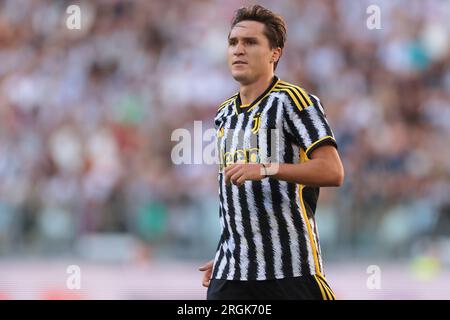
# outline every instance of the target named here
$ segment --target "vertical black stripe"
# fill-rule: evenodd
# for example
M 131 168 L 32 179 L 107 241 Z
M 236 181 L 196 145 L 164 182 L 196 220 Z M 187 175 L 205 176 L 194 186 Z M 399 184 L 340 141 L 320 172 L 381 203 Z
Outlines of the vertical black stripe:
M 324 273 L 323 270 L 323 266 L 321 262 L 322 255 L 321 252 L 320 242 L 318 230 L 316 221 L 314 218 L 314 229 L 317 246 L 318 261 L 320 270 L 321 270 L 322 274 Z
M 234 101 L 227 107 L 228 109 L 225 117 L 227 117 L 231 116 L 234 112 L 234 106 L 235 102 Z
M 319 187 L 315 187 L 305 186 L 303 190 L 303 198 L 306 206 L 306 204 L 308 205 L 307 210 L 310 209 L 311 212 L 308 214 L 313 217 L 315 213 L 320 192 L 320 188 Z
M 290 242 L 287 223 L 282 213 L 282 209 L 281 204 L 282 200 L 280 187 L 280 183 L 275 179 L 269 178 L 269 182 L 272 195 L 272 200 L 276 221 L 277 219 L 279 236 L 282 250 L 281 254 L 283 275 L 286 277 L 293 276 L 292 263 L 292 256 L 290 246 Z
M 246 280 L 253 275 L 256 275 L 257 271 L 256 254 L 256 246 L 254 242 L 252 228 L 250 220 L 250 215 L 245 189 L 245 184 L 239 188 L 239 196 L 241 208 L 243 229 L 244 229 L 244 236 L 247 242 L 248 246 L 248 262 L 249 260 L 248 270 L 247 274 L 242 275 Z
M 317 100 L 313 95 L 309 94 L 308 95 L 310 99 L 313 103 L 314 105 L 318 105 L 318 101 Z
M 293 276 L 292 263 L 292 257 L 287 223 L 283 215 L 282 202 L 282 192 L 286 192 L 286 190 L 281 190 L 280 183 L 278 180 L 269 178 L 269 182 L 272 198 L 273 209 L 278 226 L 278 231 L 282 250 L 281 255 L 283 276 L 286 277 Z M 269 138 L 271 136 L 271 128 L 277 128 L 276 118 L 277 116 L 277 108 L 272 107 L 271 109 L 267 111 L 267 125 Z M 276 136 L 274 144 L 278 150 L 270 150 L 272 146 L 271 140 L 268 139 L 267 153 L 271 153 L 277 163 L 279 163 L 281 159 L 280 150 L 281 152 L 280 142 L 280 136 Z M 274 99 L 273 105 L 278 106 L 278 99 Z M 275 134 L 279 135 L 282 133 L 278 132 Z
M 254 242 L 253 233 L 250 218 L 250 214 L 246 192 L 245 185 L 243 185 L 238 189 L 238 193 L 239 203 L 241 208 L 242 224 L 244 235 L 248 245 L 248 260 L 249 264 L 248 267 L 247 274 L 240 274 L 244 279 L 248 279 L 251 275 L 255 275 L 257 273 L 256 250 L 256 246 Z M 246 114 L 243 122 L 242 127 L 245 133 L 248 125 L 251 120 L 250 114 Z M 252 147 L 243 145 L 242 147 Z
M 225 224 L 221 229 L 221 234 L 216 250 L 216 254 L 217 256 L 217 252 L 220 250 L 219 254 L 217 257 L 217 258 L 214 263 L 214 266 L 211 278 L 216 278 L 218 272 L 219 266 L 223 257 L 223 251 L 221 247 L 224 241 L 224 234 Z M 222 220 L 223 218 L 221 203 L 220 202 L 219 209 L 219 219 Z M 220 189 L 219 187 L 219 197 L 220 195 Z
M 222 245 L 223 245 L 224 242 L 228 243 L 230 236 L 228 226 L 226 219 L 226 212 L 223 212 L 222 215 L 223 223 L 224 227 L 222 231 L 221 242 Z M 223 183 L 223 174 L 219 172 L 219 191 L 220 209 L 223 210 L 223 203 L 224 203 L 222 183 Z M 224 254 L 225 249 L 222 246 L 222 250 L 220 254 L 219 255 L 217 266 L 215 270 L 213 271 L 215 272 L 214 277 L 217 277 L 219 267 L 222 261 L 225 257 L 224 258 L 225 252 Z M 222 276 L 223 278 L 223 275 L 225 274 L 223 271 Z
M 229 226 L 226 219 L 229 214 L 224 207 L 225 200 L 224 196 L 223 179 L 223 172 L 219 174 L 219 199 L 222 206 L 223 211 L 224 231 L 224 240 L 227 244 L 226 252 L 224 247 L 222 245 L 222 250 L 224 250 L 224 257 L 222 257 L 226 262 L 225 266 L 221 275 L 221 279 L 227 278 L 229 270 L 231 254 L 229 244 L 231 238 L 231 234 L 232 230 L 230 230 L 231 226 Z M 230 138 L 228 134 L 229 130 L 227 130 L 226 136 L 224 135 L 223 139 L 225 139 L 224 144 L 224 153 L 226 150 L 226 144 L 227 140 L 225 140 Z M 225 122 L 224 127 L 226 127 L 227 123 L 231 119 L 226 119 Z M 233 128 L 230 124 L 229 128 Z
M 266 278 L 275 278 L 274 261 L 274 250 L 273 241 L 271 235 L 271 230 L 270 219 L 269 214 L 274 214 L 271 212 L 267 212 L 264 205 L 264 194 L 261 181 L 252 183 L 255 203 L 259 220 L 264 254 L 265 266 Z M 272 101 L 272 105 L 268 105 L 268 98 L 266 98 L 264 102 L 260 104 L 259 108 L 262 110 L 273 107 L 274 98 Z M 259 149 L 266 148 L 266 155 L 268 155 L 267 150 L 270 147 L 267 145 L 265 146 L 260 144 L 260 135 L 257 140 Z M 267 126 L 264 127 L 259 129 L 268 130 Z
M 315 106 L 311 106 L 306 109 L 300 114 L 299 113 L 299 117 L 306 128 L 311 140 L 311 142 L 314 142 L 319 139 L 319 133 L 310 116 L 310 112 L 309 108 L 315 108 Z
M 230 248 L 228 247 L 226 251 L 225 256 L 226 263 L 223 271 L 222 274 L 221 278 L 223 279 L 227 278 L 229 273 L 230 267 L 231 256 L 232 256 Z
M 326 119 L 326 116 L 325 111 L 322 104 L 322 108 L 321 109 L 320 104 L 319 100 L 318 100 L 311 95 L 309 95 L 310 98 L 324 126 L 326 133 L 326 135 L 334 137 L 331 129 L 329 125 L 325 119 Z M 323 109 L 323 112 L 320 110 Z
M 299 128 L 295 125 L 294 120 L 294 116 L 298 116 L 297 117 L 303 124 L 302 118 L 304 117 L 305 111 L 300 112 L 295 106 L 291 105 L 286 105 L 284 106 L 283 115 L 285 120 L 285 124 L 286 124 L 288 128 L 284 128 L 284 130 L 289 138 L 292 139 L 292 142 L 300 146 L 305 149 L 307 147 L 300 133 Z M 290 116 L 290 115 L 292 115 L 292 120 Z M 294 110 L 291 109 L 296 109 Z
M 309 95 L 307 95 L 311 98 L 310 99 L 313 103 L 313 104 L 317 109 L 319 113 L 325 115 L 325 110 L 323 110 L 323 112 L 323 114 L 319 105 L 319 100 L 314 97 L 315 96 Z M 323 109 L 323 105 L 322 104 L 322 109 Z
M 271 127 L 269 125 L 267 129 L 264 130 L 266 131 L 267 143 L 266 153 L 267 157 L 273 161 L 272 156 L 272 152 L 271 148 L 272 144 L 271 129 L 270 131 Z
M 235 219 L 235 215 L 236 215 L 233 198 L 233 193 L 234 185 L 230 184 L 231 185 L 225 186 L 226 196 L 226 200 L 228 208 L 228 214 L 230 226 L 230 231 L 234 241 L 235 247 L 232 253 L 235 261 L 235 265 L 234 270 L 235 271 L 233 279 L 240 279 L 240 249 L 241 244 L 240 237 L 237 231 Z M 238 117 L 236 116 L 231 119 L 230 128 L 237 130 L 240 128 L 236 128 Z M 234 131 L 233 134 L 230 134 L 230 138 L 231 140 L 229 144 L 230 146 L 230 152 L 234 152 L 236 148 L 231 148 L 233 143 L 232 139 L 234 138 Z
M 255 203 L 259 220 L 264 254 L 266 278 L 275 278 L 274 261 L 274 251 L 273 242 L 271 234 L 271 230 L 270 219 L 269 214 L 274 214 L 271 212 L 267 212 L 264 205 L 264 194 L 262 186 L 262 181 L 257 181 L 252 183 L 253 190 Z M 261 153 L 261 148 L 266 148 L 266 152 L 268 147 L 268 146 L 261 145 L 259 141 L 262 136 L 258 135 L 258 147 Z M 268 103 L 268 99 L 266 99 L 263 104 L 259 105 L 260 110 L 264 110 Z M 264 130 L 268 129 L 265 126 Z
M 264 257 L 266 265 L 265 268 L 265 278 L 274 278 L 275 274 L 274 270 L 274 266 L 273 245 L 271 240 L 271 236 L 269 220 L 268 214 L 264 207 L 264 203 L 262 186 L 261 181 L 252 181 L 252 188 L 254 196 L 254 203 L 259 219 L 260 228 L 261 232 L 262 242 L 264 253 Z
M 296 201 L 297 198 L 296 193 L 296 184 L 292 183 L 287 183 L 288 187 L 287 193 L 289 199 L 291 199 L 289 204 L 292 218 L 295 227 L 298 233 L 298 243 L 300 254 L 300 261 L 299 261 L 302 275 L 310 274 L 310 270 L 309 266 L 307 246 L 305 237 L 308 236 L 305 232 L 304 227 L 302 222 L 303 218 L 300 211 L 299 206 Z M 294 163 L 294 152 L 293 147 L 290 142 L 286 138 L 285 143 L 285 159 L 286 163 Z
M 226 225 L 227 227 L 225 228 L 224 233 L 224 239 L 227 244 L 226 252 L 225 250 L 222 246 L 222 249 L 225 251 L 224 256 L 225 254 L 224 260 L 225 258 L 226 263 L 221 276 L 222 279 L 227 277 L 229 271 L 230 265 L 231 255 L 231 251 L 229 247 L 230 240 L 231 238 L 230 231 L 227 225 L 227 224 Z
M 213 275 L 212 273 L 212 278 L 217 278 L 218 270 L 224 255 L 223 252 L 223 248 L 222 250 L 221 245 L 223 242 L 222 238 L 219 243 L 218 251 L 219 249 L 220 251 L 220 252 L 217 260 L 214 266 Z
M 215 265 L 214 264 L 214 269 L 212 275 L 212 279 L 217 279 L 218 272 L 219 268 L 220 265 L 224 255 L 223 253 L 223 249 L 221 247 L 220 250 L 219 256 Z

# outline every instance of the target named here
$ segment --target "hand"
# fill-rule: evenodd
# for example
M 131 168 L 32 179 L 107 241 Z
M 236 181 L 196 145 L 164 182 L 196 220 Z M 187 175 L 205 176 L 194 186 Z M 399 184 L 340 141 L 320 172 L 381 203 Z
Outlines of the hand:
M 213 267 L 214 260 L 211 260 L 204 265 L 200 267 L 199 266 L 199 271 L 203 271 L 204 273 L 203 277 L 202 284 L 204 287 L 208 287 L 209 285 Z
M 257 181 L 262 180 L 264 177 L 263 173 L 266 172 L 261 164 L 256 164 L 252 163 L 248 164 L 241 164 L 237 163 L 229 166 L 225 168 L 225 182 L 228 186 L 230 182 L 239 187 L 246 181 L 250 180 Z

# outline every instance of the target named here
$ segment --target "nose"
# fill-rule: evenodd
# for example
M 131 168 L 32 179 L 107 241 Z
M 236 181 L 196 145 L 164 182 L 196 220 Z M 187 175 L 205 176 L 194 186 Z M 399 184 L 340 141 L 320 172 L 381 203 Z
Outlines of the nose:
M 244 45 L 240 42 L 238 42 L 235 47 L 234 52 L 235 55 L 241 55 L 245 53 Z

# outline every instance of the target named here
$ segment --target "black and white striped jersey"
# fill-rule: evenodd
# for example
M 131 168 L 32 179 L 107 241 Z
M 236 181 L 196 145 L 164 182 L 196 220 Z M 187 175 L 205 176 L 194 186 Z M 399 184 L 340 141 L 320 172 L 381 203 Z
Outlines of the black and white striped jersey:
M 313 150 L 324 144 L 331 144 L 337 147 L 333 133 L 326 119 L 323 107 L 316 96 L 307 93 L 301 88 L 275 78 L 270 86 L 250 105 L 241 105 L 239 94 L 233 96 L 225 101 L 218 109 L 215 120 L 220 168 L 218 177 L 219 187 L 221 235 L 215 257 L 212 278 L 234 280 L 261 280 L 318 274 L 323 274 L 318 231 L 314 216 L 320 188 L 294 184 L 268 177 L 260 181 L 247 181 L 241 186 L 225 185 L 223 167 L 236 162 L 259 163 L 298 163 L 308 161 Z

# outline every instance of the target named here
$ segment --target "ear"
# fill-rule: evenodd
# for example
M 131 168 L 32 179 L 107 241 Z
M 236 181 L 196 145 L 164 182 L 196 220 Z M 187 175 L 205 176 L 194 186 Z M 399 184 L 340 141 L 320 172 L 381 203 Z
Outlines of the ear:
M 280 58 L 282 53 L 282 49 L 279 47 L 272 49 L 272 53 L 271 62 L 275 62 L 279 61 Z

